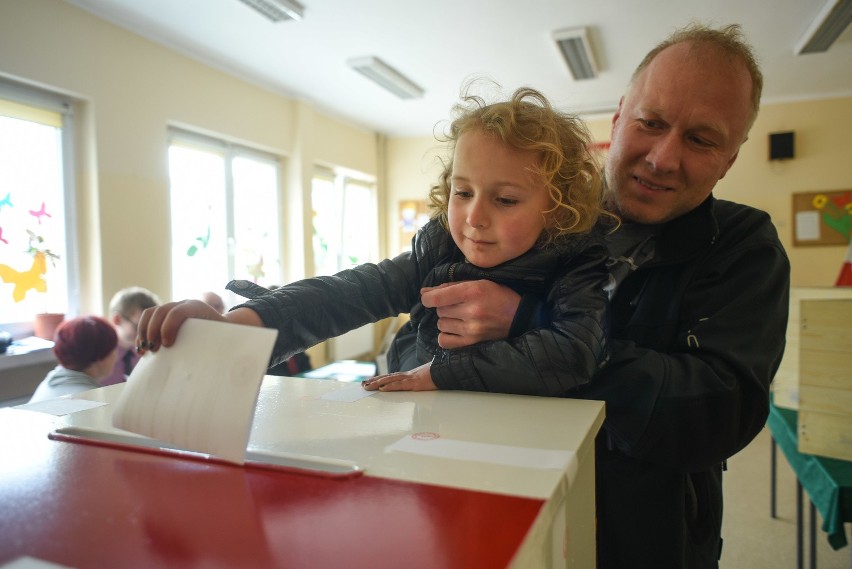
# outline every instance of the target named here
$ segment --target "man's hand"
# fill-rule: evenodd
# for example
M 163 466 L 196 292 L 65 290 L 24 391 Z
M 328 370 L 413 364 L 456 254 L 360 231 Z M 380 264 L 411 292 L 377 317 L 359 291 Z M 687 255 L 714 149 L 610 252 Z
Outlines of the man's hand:
M 398 372 L 387 375 L 379 376 L 367 380 L 362 383 L 363 388 L 370 391 L 424 391 L 437 389 L 432 380 L 430 370 L 431 362 L 422 365 L 412 370 L 405 372 Z
M 437 308 L 439 333 L 438 342 L 442 348 L 451 349 L 469 346 L 483 341 L 507 339 L 512 322 L 520 302 L 520 296 L 511 289 L 487 280 L 441 284 L 437 287 L 425 287 L 421 289 L 421 300 L 424 306 Z

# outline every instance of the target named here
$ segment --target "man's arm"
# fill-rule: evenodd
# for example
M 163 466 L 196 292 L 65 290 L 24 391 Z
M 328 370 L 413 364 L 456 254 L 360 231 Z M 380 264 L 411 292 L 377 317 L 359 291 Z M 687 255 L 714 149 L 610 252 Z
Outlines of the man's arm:
M 580 253 L 541 260 L 545 266 L 560 267 L 560 274 L 547 284 L 547 295 L 542 305 L 548 309 L 535 314 L 536 325 L 529 329 L 514 326 L 518 330 L 507 339 L 486 341 L 462 348 L 440 350 L 433 359 L 430 371 L 433 382 L 440 389 L 457 389 L 543 396 L 564 396 L 590 381 L 606 358 L 605 323 L 607 319 L 608 303 L 604 286 L 609 277 L 604 261 L 602 244 L 587 244 Z M 503 322 L 503 332 L 508 326 Z
M 455 349 L 490 340 L 501 340 L 507 338 L 521 300 L 521 296 L 508 287 L 486 280 L 449 283 L 436 287 L 422 289 L 421 300 L 425 307 L 437 307 L 439 336 L 439 345 L 446 349 Z

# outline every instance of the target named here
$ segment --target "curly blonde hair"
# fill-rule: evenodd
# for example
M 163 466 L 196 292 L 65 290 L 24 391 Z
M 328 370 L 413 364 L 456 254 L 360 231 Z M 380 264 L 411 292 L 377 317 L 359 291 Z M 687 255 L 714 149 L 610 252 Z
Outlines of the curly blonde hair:
M 602 178 L 600 165 L 591 147 L 591 137 L 584 123 L 577 117 L 555 110 L 544 95 L 535 89 L 524 87 L 516 90 L 508 101 L 487 104 L 482 97 L 466 94 L 453 109 L 455 116 L 442 140 L 448 143 L 449 158 L 444 161 L 443 170 L 429 194 L 432 217 L 448 228 L 448 210 L 455 144 L 463 133 L 476 130 L 495 136 L 511 147 L 519 150 L 537 152 L 540 157 L 536 173 L 541 176 L 552 200 L 553 206 L 541 214 L 545 216 L 545 229 L 540 239 L 540 245 L 547 245 L 559 236 L 588 232 L 596 223 L 601 214 L 609 215 L 602 208 Z

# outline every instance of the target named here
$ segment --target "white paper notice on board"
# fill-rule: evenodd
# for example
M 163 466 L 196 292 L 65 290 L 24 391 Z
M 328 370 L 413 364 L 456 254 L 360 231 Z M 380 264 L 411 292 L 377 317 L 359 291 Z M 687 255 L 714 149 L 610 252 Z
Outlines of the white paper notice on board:
M 116 427 L 175 445 L 186 450 L 208 454 L 236 463 L 244 462 L 259 390 L 278 332 L 272 329 L 196 319 L 189 319 L 183 323 L 173 346 L 146 353 L 133 370 L 113 412 L 113 423 Z
M 819 213 L 815 211 L 806 211 L 796 213 L 796 239 L 799 241 L 814 241 L 820 239 L 820 222 Z

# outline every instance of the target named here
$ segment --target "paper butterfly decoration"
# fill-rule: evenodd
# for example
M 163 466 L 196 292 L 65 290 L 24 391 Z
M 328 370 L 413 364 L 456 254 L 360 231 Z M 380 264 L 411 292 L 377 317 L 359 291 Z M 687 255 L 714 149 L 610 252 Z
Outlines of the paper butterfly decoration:
M 206 236 L 200 236 L 195 238 L 195 241 L 199 242 L 204 250 L 208 245 L 211 233 L 210 225 L 208 226 Z M 188 248 L 187 252 L 187 256 L 193 256 L 197 253 L 199 249 L 197 245 L 193 244 Z
M 29 290 L 35 290 L 39 292 L 46 292 L 47 286 L 44 276 L 46 269 L 46 258 L 44 252 L 38 251 L 33 256 L 33 263 L 30 269 L 26 271 L 18 271 L 7 265 L 0 265 L 0 279 L 7 283 L 14 283 L 13 298 L 15 302 L 21 302 Z
M 46 207 L 43 201 L 39 210 L 29 210 L 30 214 L 37 218 L 39 224 L 40 226 L 43 217 L 52 217 L 52 215 L 46 212 Z

